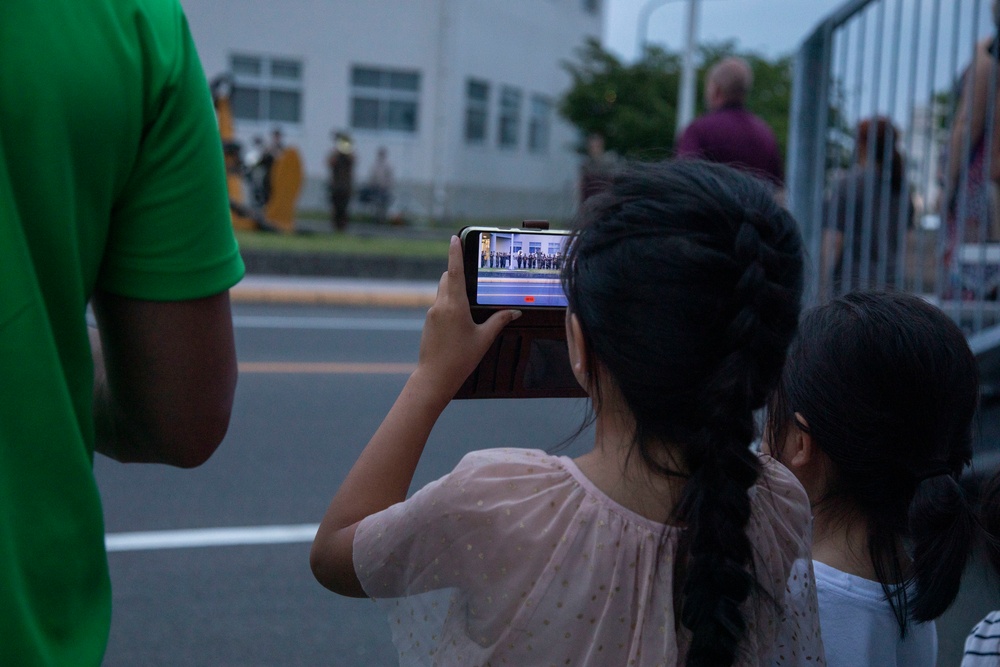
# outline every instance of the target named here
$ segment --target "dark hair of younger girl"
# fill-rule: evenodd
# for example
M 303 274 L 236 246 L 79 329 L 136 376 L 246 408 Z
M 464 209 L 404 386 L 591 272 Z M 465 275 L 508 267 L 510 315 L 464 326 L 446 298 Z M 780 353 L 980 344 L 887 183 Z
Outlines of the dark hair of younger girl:
M 588 199 L 578 217 L 562 278 L 571 312 L 578 316 L 595 377 L 617 388 L 635 419 L 634 449 L 649 468 L 659 474 L 688 477 L 673 520 L 686 526 L 680 593 L 680 620 L 692 633 L 687 665 L 731 665 L 747 625 L 740 608 L 753 589 L 752 548 L 745 531 L 750 514 L 748 491 L 758 478 L 760 465 L 749 447 L 755 435 L 754 410 L 761 407 L 777 380 L 799 316 L 802 285 L 802 246 L 796 223 L 760 181 L 724 166 L 692 161 L 633 165 L 617 173 L 607 190 Z M 601 411 L 601 385 L 592 389 L 596 413 Z M 669 465 L 668 443 L 679 455 L 676 466 Z
M 980 498 L 979 514 L 981 525 L 985 533 L 985 546 L 988 559 L 996 573 L 1000 576 L 1000 471 L 996 471 L 984 484 Z
M 778 451 L 796 412 L 801 414 L 813 443 L 833 461 L 832 486 L 813 508 L 847 522 L 861 517 L 867 521 L 867 552 L 899 624 L 901 638 L 906 634 L 908 620 L 929 621 L 941 615 L 954 600 L 977 532 L 973 510 L 957 480 L 971 458 L 971 427 L 978 400 L 978 367 L 961 330 L 943 312 L 916 296 L 897 293 L 853 292 L 806 313 L 791 348 L 781 382 L 769 402 L 768 429 Z M 912 569 L 906 570 L 900 543 L 906 538 L 911 539 Z

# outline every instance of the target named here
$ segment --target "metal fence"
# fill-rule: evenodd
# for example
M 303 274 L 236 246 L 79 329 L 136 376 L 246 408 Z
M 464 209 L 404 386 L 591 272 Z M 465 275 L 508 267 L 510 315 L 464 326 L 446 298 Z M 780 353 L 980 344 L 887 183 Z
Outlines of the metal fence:
M 1000 171 L 997 91 L 999 72 L 995 0 L 849 0 L 806 39 L 797 55 L 789 152 L 789 205 L 802 225 L 811 259 L 811 299 L 819 300 L 860 287 L 892 287 L 923 294 L 951 314 L 970 335 L 1000 324 L 1000 230 L 997 189 L 990 177 Z

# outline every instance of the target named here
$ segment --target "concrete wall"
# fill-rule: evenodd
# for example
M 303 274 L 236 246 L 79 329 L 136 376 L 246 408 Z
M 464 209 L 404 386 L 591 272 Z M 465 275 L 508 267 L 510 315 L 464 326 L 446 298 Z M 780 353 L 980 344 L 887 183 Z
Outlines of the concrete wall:
M 579 159 L 573 149 L 578 139 L 575 130 L 560 119 L 555 107 L 570 81 L 561 65 L 588 36 L 600 37 L 604 11 L 589 13 L 583 0 L 289 0 L 265 3 L 248 0 L 182 0 L 208 77 L 228 72 L 232 54 L 285 57 L 302 63 L 302 123 L 282 125 L 287 141 L 301 149 L 309 182 L 299 203 L 302 208 L 321 208 L 331 129 L 349 129 L 357 149 L 356 179 L 365 180 L 379 146 L 386 146 L 400 186 L 399 198 L 411 201 L 420 214 L 436 217 L 490 217 L 530 215 L 534 217 L 564 215 L 573 208 L 574 186 Z M 421 79 L 417 132 L 350 130 L 351 68 L 356 65 L 420 71 Z M 464 139 L 466 80 L 471 77 L 490 83 L 486 143 L 469 146 Z M 497 146 L 500 88 L 506 84 L 522 90 L 518 145 L 512 149 Z M 553 102 L 548 149 L 541 153 L 530 153 L 527 145 L 532 95 L 543 95 Z M 275 123 L 237 122 L 237 134 L 246 144 L 256 134 L 267 136 Z

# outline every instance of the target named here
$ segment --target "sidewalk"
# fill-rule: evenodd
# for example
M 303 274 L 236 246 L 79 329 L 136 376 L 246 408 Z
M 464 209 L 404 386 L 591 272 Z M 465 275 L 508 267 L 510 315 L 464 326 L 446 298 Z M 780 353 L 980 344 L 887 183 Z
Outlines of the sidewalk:
M 233 303 L 271 303 L 354 306 L 395 307 L 428 307 L 433 303 L 437 288 L 437 281 L 298 276 L 248 275 L 229 291 Z

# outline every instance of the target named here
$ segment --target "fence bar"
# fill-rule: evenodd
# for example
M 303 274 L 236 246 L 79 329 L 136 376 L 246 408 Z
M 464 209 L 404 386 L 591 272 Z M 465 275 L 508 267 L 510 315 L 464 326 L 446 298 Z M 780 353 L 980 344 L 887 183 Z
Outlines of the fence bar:
M 975 44 L 984 37 L 985 0 L 848 0 L 810 35 L 797 53 L 789 157 L 789 205 L 802 224 L 808 250 L 822 272 L 810 279 L 810 299 L 828 296 L 827 279 L 837 277 L 833 295 L 853 289 L 891 286 L 933 295 L 968 331 L 976 332 L 1000 322 L 1000 304 L 992 304 L 1000 265 L 1000 243 L 994 232 L 973 220 L 983 217 L 978 181 L 970 182 L 970 157 L 983 167 L 979 141 L 994 136 L 1000 124 L 996 104 L 982 104 L 985 85 L 982 61 L 985 52 Z M 960 95 L 953 85 L 968 52 L 981 64 L 974 132 L 970 130 L 971 101 L 962 103 L 960 112 L 955 111 Z M 938 155 L 949 149 L 953 175 L 938 183 Z M 822 257 L 824 229 L 831 239 L 840 238 L 841 250 L 836 257 Z M 909 173 L 900 181 L 896 158 L 904 153 L 910 157 Z M 856 132 L 861 122 L 868 123 L 867 144 L 858 145 Z M 995 100 L 1000 84 L 995 77 L 989 80 L 988 99 Z M 883 117 L 886 142 L 880 143 L 879 129 Z M 951 126 L 951 147 L 942 140 Z M 922 224 L 913 226 L 914 213 L 920 212 Z M 938 192 L 941 187 L 951 200 L 942 202 Z M 937 218 L 937 232 L 928 223 Z M 853 159 L 846 157 L 853 143 Z

